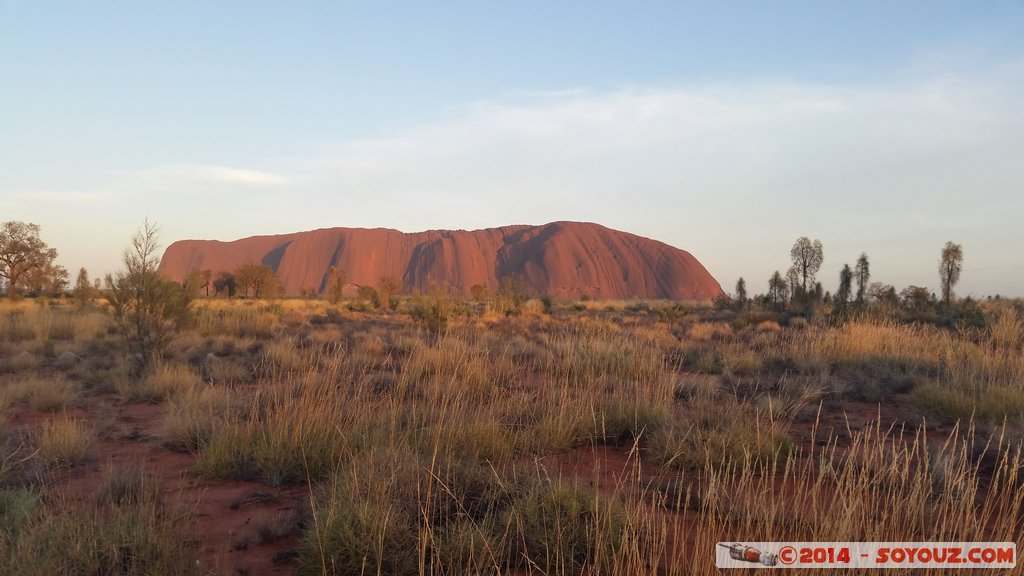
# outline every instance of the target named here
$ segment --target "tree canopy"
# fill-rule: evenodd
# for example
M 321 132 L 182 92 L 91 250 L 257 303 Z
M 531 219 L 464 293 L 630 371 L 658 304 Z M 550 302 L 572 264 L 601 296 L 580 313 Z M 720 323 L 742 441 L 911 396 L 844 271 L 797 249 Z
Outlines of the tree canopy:
M 942 251 L 938 268 L 939 272 L 943 302 L 947 304 L 950 302 L 953 296 L 953 287 L 959 280 L 962 269 L 963 253 L 961 245 L 948 241 L 945 245 Z
M 859 304 L 863 304 L 865 299 L 867 289 L 870 278 L 870 266 L 868 257 L 866 253 L 862 253 L 855 264 L 854 275 L 857 285 L 856 300 Z
M 14 299 L 18 289 L 31 284 L 34 289 L 47 290 L 55 287 L 62 290 L 67 280 L 67 271 L 62 267 L 53 263 L 57 256 L 57 250 L 49 247 L 39 237 L 40 227 L 36 224 L 15 221 L 9 221 L 0 226 L 0 277 L 6 280 L 8 298 Z
M 808 283 L 814 284 L 815 277 L 821 266 L 824 260 L 822 243 L 818 240 L 811 241 L 808 237 L 804 236 L 797 239 L 791 250 L 791 258 L 797 273 L 801 280 L 801 287 L 805 294 L 808 288 Z
M 247 262 L 236 269 L 233 276 L 238 289 L 242 291 L 243 295 L 248 296 L 251 290 L 252 297 L 259 298 L 275 298 L 281 293 L 280 282 L 272 268 L 266 265 Z

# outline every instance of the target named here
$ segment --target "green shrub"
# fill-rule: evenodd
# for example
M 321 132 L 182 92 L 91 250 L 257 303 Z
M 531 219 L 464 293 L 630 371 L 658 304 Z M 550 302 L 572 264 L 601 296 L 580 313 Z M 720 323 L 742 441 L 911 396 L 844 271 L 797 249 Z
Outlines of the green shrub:
M 124 251 L 123 258 L 125 269 L 110 280 L 111 287 L 106 294 L 112 316 L 127 341 L 132 368 L 136 374 L 140 374 L 161 357 L 175 331 L 188 321 L 192 296 L 181 284 L 165 279 L 156 272 L 159 263 L 157 227 L 147 221 L 132 239 L 131 246 Z
M 443 290 L 436 288 L 427 295 L 414 295 L 409 310 L 410 317 L 430 331 L 439 334 L 445 331 L 450 320 L 455 317 L 458 312 L 458 306 L 454 299 Z

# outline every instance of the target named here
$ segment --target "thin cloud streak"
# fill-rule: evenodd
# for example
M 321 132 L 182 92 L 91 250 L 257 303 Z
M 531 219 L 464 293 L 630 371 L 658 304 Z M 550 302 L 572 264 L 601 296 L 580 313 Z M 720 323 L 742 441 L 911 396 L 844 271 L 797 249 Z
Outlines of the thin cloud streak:
M 877 260 L 874 278 L 900 286 L 936 284 L 935 261 L 946 239 L 963 242 L 968 266 L 981 270 L 1020 269 L 1024 255 L 1007 253 L 1006 243 L 1024 243 L 1015 221 L 1024 211 L 1024 166 L 1018 160 L 1024 145 L 1024 113 L 1017 97 L 1024 87 L 1024 64 L 1018 61 L 971 74 L 925 76 L 877 85 L 836 85 L 778 82 L 675 87 L 633 87 L 605 93 L 580 89 L 466 104 L 385 137 L 342 143 L 311 158 L 248 163 L 245 168 L 206 164 L 178 164 L 108 175 L 107 183 L 78 191 L 82 198 L 108 198 L 127 221 L 149 215 L 162 223 L 165 241 L 196 236 L 226 239 L 331 226 L 393 227 L 409 231 L 437 228 L 473 228 L 564 219 L 593 221 L 671 243 L 696 255 L 727 289 L 744 275 L 752 292 L 760 292 L 772 271 L 788 267 L 788 249 L 797 236 L 819 237 L 825 245 L 826 261 L 820 278 L 828 288 L 844 262 L 852 263 L 862 250 Z M 962 292 L 1024 294 L 1020 274 L 964 276 Z
M 655 237 L 692 251 L 728 286 L 740 274 L 757 279 L 785 266 L 790 243 L 798 235 L 820 236 L 826 244 L 825 286 L 835 283 L 829 270 L 865 251 L 902 263 L 877 270 L 877 278 L 894 283 L 934 283 L 932 253 L 952 233 L 969 240 L 982 226 L 1002 230 L 1002 239 L 1021 239 L 1008 220 L 995 222 L 985 206 L 997 201 L 1019 212 L 1024 172 L 1016 153 L 1024 147 L 1024 114 L 1014 96 L 1024 85 L 1020 63 L 987 74 L 929 77 L 876 86 L 838 86 L 786 83 L 635 89 L 603 94 L 574 91 L 563 96 L 545 95 L 531 103 L 476 102 L 443 121 L 412 128 L 391 137 L 352 143 L 303 165 L 302 170 L 316 175 L 324 200 L 346 214 L 344 223 L 359 222 L 412 229 L 490 225 L 558 219 L 589 219 Z M 978 292 L 1024 290 L 1019 280 L 990 286 L 963 281 Z M 997 246 L 982 237 L 973 258 L 997 258 Z M 358 200 L 369 197 L 374 201 L 361 210 Z

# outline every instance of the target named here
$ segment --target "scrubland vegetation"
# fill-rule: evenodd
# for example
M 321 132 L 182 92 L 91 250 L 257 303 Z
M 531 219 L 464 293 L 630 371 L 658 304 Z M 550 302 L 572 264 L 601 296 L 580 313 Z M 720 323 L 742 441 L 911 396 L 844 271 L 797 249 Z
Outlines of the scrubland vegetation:
M 208 517 L 194 513 L 203 491 L 186 492 L 149 462 L 114 464 L 117 451 L 135 446 L 185 459 L 184 480 L 205 486 L 242 481 L 272 489 L 309 488 L 300 512 L 254 528 L 234 545 L 236 552 L 291 537 L 295 544 L 278 559 L 296 574 L 714 574 L 714 544 L 720 540 L 1023 541 L 1024 479 L 1019 477 L 1024 426 L 1024 316 L 1019 302 L 975 302 L 976 320 L 955 324 L 914 321 L 869 307 L 840 316 L 668 302 L 558 302 L 487 297 L 461 301 L 438 291 L 417 297 L 395 296 L 391 310 L 358 300 L 197 300 L 190 318 L 139 372 L 123 335 L 98 298 L 83 305 L 57 300 L 25 300 L 4 304 L 0 316 L 0 574 L 235 574 L 203 543 Z M 131 422 L 142 432 L 120 434 L 132 409 L 149 416 Z

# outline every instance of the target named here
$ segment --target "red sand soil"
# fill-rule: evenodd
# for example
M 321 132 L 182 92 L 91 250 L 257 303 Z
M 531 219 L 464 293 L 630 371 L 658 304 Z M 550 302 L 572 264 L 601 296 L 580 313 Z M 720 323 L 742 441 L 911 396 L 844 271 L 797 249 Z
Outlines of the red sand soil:
M 178 282 L 192 269 L 208 269 L 215 273 L 234 270 L 246 262 L 269 265 L 279 277 L 287 294 L 296 295 L 305 289 L 324 291 L 329 266 L 345 270 L 351 291 L 355 286 L 376 285 L 381 277 L 392 277 L 401 283 L 403 291 L 427 293 L 435 286 L 447 287 L 454 293 L 468 295 L 472 286 L 479 284 L 494 292 L 501 278 L 522 276 L 530 293 L 558 298 L 577 298 L 586 295 L 597 298 L 645 298 L 649 299 L 708 300 L 724 294 L 719 284 L 691 254 L 663 243 L 590 223 L 557 222 L 539 226 L 512 226 L 471 231 L 433 231 L 405 233 L 389 229 L 330 228 L 277 236 L 258 236 L 227 242 L 208 240 L 183 240 L 170 244 L 161 261 L 159 272 Z
M 90 450 L 90 458 L 86 464 L 72 469 L 59 471 L 48 482 L 50 493 L 57 497 L 84 499 L 93 497 L 110 468 L 142 465 L 147 476 L 157 482 L 167 501 L 182 505 L 192 513 L 191 541 L 187 543 L 195 546 L 202 565 L 213 573 L 231 575 L 288 575 L 296 573 L 293 558 L 301 533 L 298 521 L 309 506 L 309 488 L 305 486 L 269 487 L 261 483 L 202 479 L 190 471 L 195 461 L 192 455 L 174 452 L 160 446 L 154 434 L 163 410 L 162 406 L 149 404 L 105 405 L 109 399 L 92 398 L 85 406 L 67 412 L 69 416 L 84 420 L 95 426 L 101 436 Z M 15 414 L 9 423 L 12 429 L 31 429 L 54 415 L 30 410 Z

